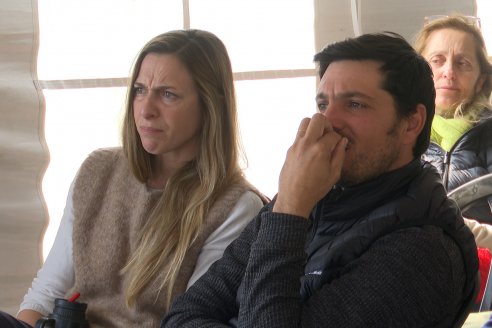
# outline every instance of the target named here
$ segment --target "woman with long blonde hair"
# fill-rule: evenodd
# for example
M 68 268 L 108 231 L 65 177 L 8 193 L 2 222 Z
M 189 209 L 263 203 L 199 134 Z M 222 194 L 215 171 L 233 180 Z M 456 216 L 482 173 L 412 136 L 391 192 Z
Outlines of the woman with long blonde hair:
M 243 176 L 239 163 L 241 153 L 232 69 L 225 46 L 214 34 L 199 30 L 178 30 L 165 33 L 150 40 L 139 53 L 130 76 L 123 128 L 123 148 L 101 149 L 90 154 L 79 170 L 71 188 L 63 221 L 52 251 L 24 299 L 18 318 L 33 325 L 39 317 L 52 311 L 54 299 L 80 293 L 80 301 L 88 304 L 87 317 L 92 327 L 156 327 L 174 298 L 194 283 L 223 252 L 225 248 L 262 207 L 266 200 Z M 74 248 L 72 252 L 61 251 Z

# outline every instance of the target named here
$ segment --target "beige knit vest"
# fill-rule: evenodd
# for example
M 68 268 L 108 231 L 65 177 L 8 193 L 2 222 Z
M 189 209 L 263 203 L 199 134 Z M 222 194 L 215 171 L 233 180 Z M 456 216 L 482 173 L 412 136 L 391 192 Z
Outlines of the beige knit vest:
M 121 149 L 102 149 L 92 153 L 81 166 L 74 185 L 73 198 L 74 215 L 73 240 L 73 256 L 75 276 L 75 285 L 67 295 L 77 292 L 81 292 L 80 301 L 88 304 L 87 316 L 92 327 L 158 327 L 161 319 L 165 314 L 165 289 L 158 294 L 157 290 L 163 276 L 157 277 L 138 297 L 136 306 L 130 310 L 125 304 L 124 290 L 127 283 L 126 277 L 119 272 L 136 248 L 136 234 L 143 225 L 149 212 L 161 195 L 161 191 L 152 190 L 134 178 Z M 176 283 L 173 289 L 173 299 L 185 291 L 187 283 L 193 272 L 196 261 L 205 240 L 225 220 L 239 198 L 247 190 L 257 191 L 244 180 L 239 184 L 232 187 L 213 205 L 206 218 L 198 239 L 187 252 Z

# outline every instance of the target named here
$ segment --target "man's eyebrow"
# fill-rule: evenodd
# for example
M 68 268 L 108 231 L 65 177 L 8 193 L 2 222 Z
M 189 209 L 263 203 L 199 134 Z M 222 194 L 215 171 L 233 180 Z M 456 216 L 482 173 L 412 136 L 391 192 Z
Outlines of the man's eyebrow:
M 348 91 L 346 92 L 342 92 L 335 95 L 334 99 L 345 99 L 354 97 L 367 99 L 370 100 L 374 100 L 375 98 L 371 96 L 361 92 L 355 91 Z M 321 92 L 316 95 L 316 100 L 324 100 L 328 99 L 327 95 L 325 93 Z
M 367 94 L 357 91 L 348 91 L 346 92 L 342 92 L 336 95 L 335 94 L 335 99 L 343 99 L 356 97 L 358 98 L 362 98 L 370 100 L 376 99 L 375 98 Z
M 318 92 L 315 98 L 317 100 L 326 100 L 327 98 L 327 96 L 322 92 L 319 93 Z

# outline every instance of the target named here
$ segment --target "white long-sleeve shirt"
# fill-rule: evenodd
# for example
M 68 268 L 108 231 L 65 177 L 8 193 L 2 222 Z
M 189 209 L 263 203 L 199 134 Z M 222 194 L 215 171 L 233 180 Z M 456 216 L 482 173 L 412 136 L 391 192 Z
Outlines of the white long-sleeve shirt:
M 474 235 L 477 247 L 482 248 L 488 248 L 492 253 L 492 225 L 484 223 L 480 223 L 476 220 L 464 218 L 465 223 Z
M 73 193 L 73 184 L 68 193 L 66 204 L 59 228 L 52 247 L 45 262 L 38 272 L 20 306 L 20 310 L 30 309 L 46 315 L 52 311 L 55 298 L 64 298 L 66 293 L 74 284 L 74 270 L 72 250 L 72 236 L 74 216 L 72 199 Z M 241 196 L 228 217 L 206 240 L 198 257 L 194 271 L 188 282 L 187 289 L 201 276 L 206 272 L 212 263 L 221 258 L 225 249 L 233 240 L 237 238 L 246 225 L 255 217 L 263 205 L 261 200 L 254 192 L 248 191 Z

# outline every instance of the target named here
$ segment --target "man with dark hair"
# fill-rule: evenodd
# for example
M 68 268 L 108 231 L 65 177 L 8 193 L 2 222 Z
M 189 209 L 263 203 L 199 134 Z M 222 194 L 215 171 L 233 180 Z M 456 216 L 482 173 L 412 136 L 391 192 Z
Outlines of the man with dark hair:
M 434 91 L 431 69 L 401 36 L 391 33 L 365 35 L 329 45 L 315 56 L 321 78 L 316 99 L 319 112 L 301 122 L 294 144 L 290 148 L 280 175 L 278 195 L 266 206 L 201 279 L 176 301 L 162 323 L 161 327 L 216 327 L 232 325 L 248 327 L 450 327 L 463 321 L 474 296 L 478 266 L 475 243 L 454 202 L 448 199 L 436 169 L 418 159 L 428 146 L 431 120 L 434 113 Z

